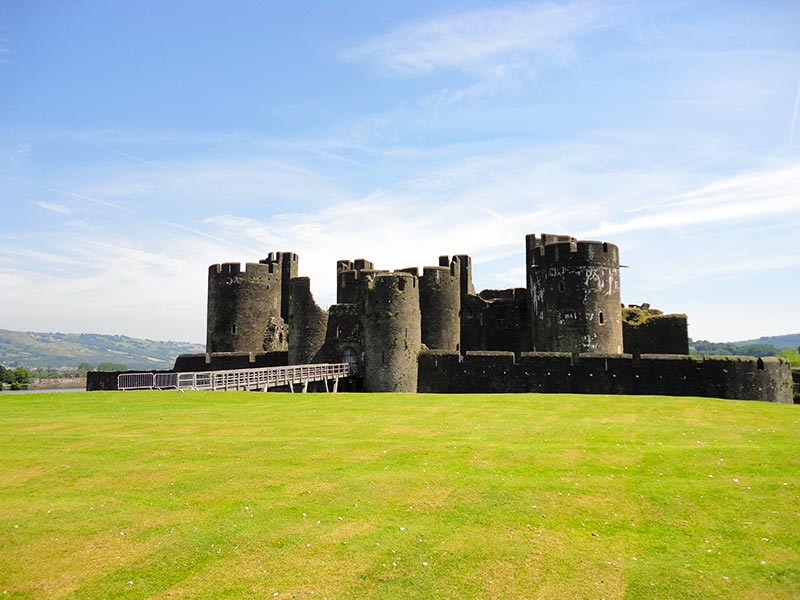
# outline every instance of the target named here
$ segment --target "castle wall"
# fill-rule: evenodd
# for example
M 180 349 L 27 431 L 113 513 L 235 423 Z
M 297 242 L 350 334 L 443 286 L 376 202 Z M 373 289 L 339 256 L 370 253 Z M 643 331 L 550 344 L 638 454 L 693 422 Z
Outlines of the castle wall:
M 288 364 L 288 351 L 278 351 L 274 352 L 247 353 L 231 352 L 224 352 L 209 354 L 182 354 L 177 357 L 172 372 L 195 372 L 240 369 L 257 368 L 277 366 L 284 366 Z
M 524 353 L 516 363 L 512 352 L 468 352 L 465 356 L 439 351 L 425 351 L 419 357 L 419 391 L 433 393 L 516 393 L 520 392 L 696 396 L 792 403 L 792 380 L 788 364 L 776 358 L 719 357 L 700 359 L 677 355 L 644 355 L 637 359 L 629 355 L 546 353 Z
M 688 327 L 686 315 L 678 314 L 652 316 L 643 323 L 636 325 L 623 321 L 623 349 L 625 353 L 634 354 L 650 354 L 654 353 L 673 354 L 689 354 L 689 348 Z
M 424 267 L 422 276 L 419 280 L 419 289 L 421 320 L 421 342 L 431 349 L 438 349 L 456 351 L 460 351 L 460 318 L 461 304 L 460 299 L 461 293 L 459 261 L 454 260 L 449 266 Z
M 355 362 L 363 372 L 364 348 L 364 336 L 363 313 L 356 304 L 334 304 L 329 309 L 327 327 L 324 344 L 318 353 L 315 362 L 326 363 Z
M 353 261 L 349 260 L 341 260 L 337 261 L 337 295 L 336 304 L 358 304 L 363 302 L 363 294 L 364 288 L 363 277 L 367 275 L 377 273 L 373 268 L 373 263 L 365 259 L 357 259 Z
M 266 338 L 267 346 L 272 350 L 284 350 L 286 341 L 282 329 L 282 325 L 270 320 L 280 318 L 281 304 L 281 271 L 274 264 L 246 263 L 244 271 L 239 263 L 225 263 L 210 266 L 208 282 L 207 339 L 206 348 L 208 352 L 264 352 Z
M 413 393 L 417 391 L 417 359 L 421 344 L 421 322 L 418 279 L 409 273 L 377 273 L 367 289 L 364 310 L 364 383 L 366 391 L 377 392 L 408 392 Z
M 483 290 L 479 296 L 468 296 L 466 305 L 462 307 L 462 351 L 510 351 L 518 355 L 523 352 L 530 351 L 531 341 L 527 296 L 525 288 L 514 288 L 505 290 Z
M 532 338 L 531 348 L 538 351 L 591 352 L 621 353 L 623 348 L 618 249 L 615 245 L 603 242 L 570 240 L 547 243 L 529 234 L 526 238 L 526 256 L 532 256 L 532 262 L 526 265 Z M 566 236 L 552 236 L 559 239 Z
M 289 291 L 289 302 L 288 325 L 289 332 L 288 351 L 289 364 L 306 364 L 315 362 L 318 354 L 325 342 L 328 319 L 328 313 L 320 308 L 314 300 L 310 287 L 310 279 L 306 277 L 295 277 L 290 280 Z

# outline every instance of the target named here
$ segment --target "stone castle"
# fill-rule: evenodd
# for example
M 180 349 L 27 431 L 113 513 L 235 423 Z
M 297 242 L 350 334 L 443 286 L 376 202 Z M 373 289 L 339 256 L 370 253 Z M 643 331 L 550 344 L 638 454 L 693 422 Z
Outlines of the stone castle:
M 377 270 L 368 259 L 338 260 L 336 267 L 336 303 L 326 311 L 319 307 L 311 294 L 309 277 L 298 277 L 298 255 L 279 251 L 256 263 L 223 263 L 208 268 L 207 354 L 179 357 L 175 370 L 202 370 L 313 363 L 352 363 L 358 374 L 350 388 L 376 392 L 561 392 L 693 395 L 791 402 L 791 376 L 789 366 L 777 359 L 698 359 L 689 356 L 686 315 L 659 315 L 636 325 L 624 319 L 620 296 L 619 248 L 607 242 L 577 240 L 571 236 L 543 234 L 525 237 L 526 288 L 475 291 L 469 255 L 441 256 L 436 266 L 406 268 L 393 271 Z

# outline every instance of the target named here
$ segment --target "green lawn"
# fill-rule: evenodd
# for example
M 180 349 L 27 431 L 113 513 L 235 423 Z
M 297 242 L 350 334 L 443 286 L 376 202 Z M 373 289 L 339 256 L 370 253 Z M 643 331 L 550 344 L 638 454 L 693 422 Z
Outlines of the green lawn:
M 0 396 L 0 598 L 230 598 L 389 598 L 667 598 L 800 598 L 800 406 L 690 398 L 548 395 L 423 395 L 97 392 Z

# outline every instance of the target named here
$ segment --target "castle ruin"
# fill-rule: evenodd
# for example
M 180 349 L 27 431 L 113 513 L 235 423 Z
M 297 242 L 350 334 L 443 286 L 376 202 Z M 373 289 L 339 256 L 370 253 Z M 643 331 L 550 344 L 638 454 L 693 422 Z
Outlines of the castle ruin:
M 607 242 L 578 240 L 566 235 L 541 234 L 525 237 L 526 288 L 474 291 L 472 265 L 469 255 L 439 256 L 438 265 L 380 271 L 368 259 L 339 260 L 336 265 L 336 302 L 326 312 L 313 300 L 308 277 L 298 277 L 298 256 L 290 252 L 275 252 L 257 263 L 223 263 L 208 268 L 207 355 L 179 357 L 175 370 L 199 370 L 200 356 L 205 369 L 316 363 L 351 363 L 358 375 L 352 386 L 372 392 L 563 392 L 695 395 L 791 402 L 791 377 L 788 365 L 776 359 L 699 359 L 688 356 L 688 329 L 685 315 L 662 315 L 639 325 L 624 321 L 620 296 L 620 268 L 618 246 Z

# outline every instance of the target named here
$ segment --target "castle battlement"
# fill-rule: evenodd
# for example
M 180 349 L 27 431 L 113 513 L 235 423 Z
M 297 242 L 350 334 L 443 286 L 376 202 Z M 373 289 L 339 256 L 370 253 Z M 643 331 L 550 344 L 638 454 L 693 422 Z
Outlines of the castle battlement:
M 567 266 L 574 267 L 588 267 L 595 266 L 617 268 L 619 261 L 619 255 L 617 246 L 606 242 L 594 241 L 578 241 L 573 238 L 568 241 L 555 242 L 544 245 L 540 244 L 534 247 L 531 266 L 537 268 L 555 268 Z
M 244 270 L 242 270 L 242 263 L 237 262 L 235 263 L 226 263 L 211 265 L 209 268 L 209 275 L 217 275 L 231 277 L 238 276 L 265 277 L 281 273 L 275 264 L 266 264 L 261 262 L 255 263 L 244 263 Z

